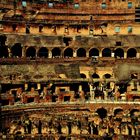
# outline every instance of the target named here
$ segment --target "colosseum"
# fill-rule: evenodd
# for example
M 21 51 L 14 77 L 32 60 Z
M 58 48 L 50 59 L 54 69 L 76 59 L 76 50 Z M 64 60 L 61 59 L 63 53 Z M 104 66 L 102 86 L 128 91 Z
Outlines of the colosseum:
M 140 140 L 140 0 L 0 0 L 0 140 Z

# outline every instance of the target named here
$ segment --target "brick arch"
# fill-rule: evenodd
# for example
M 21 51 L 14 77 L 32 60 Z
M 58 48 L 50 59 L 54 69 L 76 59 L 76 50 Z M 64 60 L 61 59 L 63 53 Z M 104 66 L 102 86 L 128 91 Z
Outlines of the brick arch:
M 112 110 L 114 111 L 112 112 L 114 115 L 114 116 L 118 113 L 124 110 L 121 108 L 117 108 Z
M 91 48 L 89 51 L 89 57 L 95 56 L 99 56 L 99 49 L 95 48 Z
M 61 49 L 58 47 L 56 47 L 52 49 L 52 57 L 60 57 L 61 55 Z
M 80 78 L 87 78 L 86 74 L 82 73 L 80 73 Z
M 78 48 L 77 51 L 77 57 L 86 57 L 86 49 L 82 48 Z
M 26 48 L 26 57 L 36 57 L 36 51 L 35 47 L 30 47 Z
M 73 52 L 74 52 L 72 48 L 68 47 L 64 49 L 63 53 L 64 57 L 73 57 Z
M 37 55 L 39 56 L 37 57 L 43 57 L 47 58 L 48 56 L 48 49 L 45 47 L 41 47 L 38 51 Z
M 104 48 L 102 51 L 102 57 L 111 57 L 111 49 L 109 48 Z
M 13 45 L 11 49 L 12 57 L 22 57 L 22 47 L 20 43 L 17 43 Z
M 96 110 L 96 111 L 100 117 L 102 119 L 106 117 L 108 113 L 108 110 L 106 108 L 102 107 L 97 109 Z
M 124 57 L 124 49 L 120 48 L 116 48 L 114 52 L 115 54 L 115 58 L 119 57 L 122 58 Z
M 137 56 L 137 52 L 138 52 L 136 48 L 128 48 L 127 53 L 127 58 L 133 58 Z
M 107 79 L 111 78 L 111 74 L 107 73 L 103 75 L 103 78 Z

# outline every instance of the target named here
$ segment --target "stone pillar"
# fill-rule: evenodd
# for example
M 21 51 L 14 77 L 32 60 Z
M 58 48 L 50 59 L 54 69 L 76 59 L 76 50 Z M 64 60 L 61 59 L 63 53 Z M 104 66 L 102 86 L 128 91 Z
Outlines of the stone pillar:
M 24 86 L 25 90 L 29 89 L 28 88 L 28 84 L 26 82 Z
M 127 52 L 124 52 L 124 57 L 126 60 L 127 56 Z
M 52 52 L 53 51 L 49 50 L 48 58 L 52 58 Z
M 115 83 L 114 82 L 110 82 L 110 88 L 113 90 L 115 87 Z
M 138 80 L 137 83 L 137 90 L 140 91 L 140 86 Z
M 86 57 L 89 57 L 89 52 L 86 52 Z
M 92 85 L 91 84 L 89 85 L 90 89 L 90 100 L 94 100 L 95 96 L 95 93 Z
M 41 88 L 41 84 L 39 83 L 37 83 L 37 89 L 40 90 Z
M 114 59 L 115 53 L 113 51 L 111 54 L 111 58 L 112 56 Z
M 79 91 L 82 91 L 82 85 L 79 85 Z
M 99 57 L 102 57 L 102 51 L 99 51 Z
M 22 57 L 26 57 L 25 56 L 26 51 L 25 53 L 25 47 L 22 47 Z
M 8 50 L 8 57 L 12 57 L 11 49 L 9 47 Z
M 140 58 L 140 53 L 138 52 L 137 51 L 136 58 Z
M 77 51 L 75 49 L 73 52 L 73 57 L 77 57 Z

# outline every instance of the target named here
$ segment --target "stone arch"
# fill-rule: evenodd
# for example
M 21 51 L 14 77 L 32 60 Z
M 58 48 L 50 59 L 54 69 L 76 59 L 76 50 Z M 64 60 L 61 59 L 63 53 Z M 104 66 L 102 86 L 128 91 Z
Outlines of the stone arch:
M 86 57 L 86 50 L 83 48 L 79 48 L 77 51 L 77 57 Z
M 99 50 L 96 48 L 91 48 L 89 51 L 89 57 L 95 56 L 99 56 Z
M 82 74 L 81 72 L 80 77 L 84 79 L 87 78 L 85 74 L 83 72 Z
M 107 79 L 111 78 L 111 75 L 107 73 L 103 75 L 103 78 Z
M 115 116 L 119 113 L 123 111 L 123 109 L 121 108 L 118 108 L 114 109 L 114 110 L 113 114 L 114 112 L 114 116 Z
M 22 47 L 20 43 L 16 43 L 11 49 L 12 57 L 22 57 Z
M 48 49 L 45 47 L 41 47 L 38 52 L 38 57 L 41 57 L 48 58 Z
M 124 56 L 124 50 L 121 48 L 117 48 L 115 51 L 115 58 L 120 57 L 118 58 L 123 58 Z
M 5 43 L 7 39 L 8 38 L 4 35 L 0 35 L 0 58 L 5 57 L 6 59 L 9 55 L 8 48 L 9 47 L 5 45 Z
M 0 46 L 0 58 L 4 58 L 2 57 L 7 58 L 9 56 L 8 47 L 6 46 Z
M 73 49 L 71 48 L 66 48 L 64 51 L 64 57 L 73 57 Z
M 111 49 L 109 48 L 104 48 L 102 51 L 102 57 L 111 57 Z
M 34 47 L 29 47 L 28 49 L 27 47 L 26 53 L 26 57 L 30 57 L 35 58 L 36 56 L 36 51 Z
M 61 56 L 61 52 L 60 48 L 56 47 L 52 49 L 52 57 L 60 57 Z
M 102 107 L 103 108 L 98 108 L 96 111 L 100 117 L 102 119 L 106 117 L 107 115 L 107 110 L 106 109 Z
M 136 112 L 140 112 L 140 110 L 136 109 L 132 109 L 130 112 L 130 116 L 134 116 L 135 114 L 134 113 Z M 140 114 L 140 113 L 139 113 L 139 114 Z
M 136 57 L 137 53 L 137 50 L 134 48 L 129 48 L 127 51 L 127 58 L 132 58 Z
M 93 80 L 94 78 L 97 79 L 95 78 L 100 78 L 100 76 L 98 74 L 94 73 L 92 75 Z

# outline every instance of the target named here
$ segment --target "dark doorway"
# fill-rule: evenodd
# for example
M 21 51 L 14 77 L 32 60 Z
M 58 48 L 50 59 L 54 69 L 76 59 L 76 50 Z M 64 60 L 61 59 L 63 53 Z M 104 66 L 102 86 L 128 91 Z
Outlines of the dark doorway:
M 39 49 L 38 54 L 39 57 L 48 58 L 48 49 L 44 47 L 43 47 Z
M 123 112 L 123 109 L 117 108 L 119 109 L 115 109 L 114 114 L 115 117 L 118 113 Z
M 102 107 L 102 108 L 97 109 L 97 111 L 96 111 L 100 117 L 102 119 L 106 117 L 107 115 L 107 110 Z
M 130 48 L 127 52 L 127 57 L 130 58 L 136 57 L 137 52 L 135 48 Z
M 60 58 L 61 54 L 61 50 L 59 48 L 55 48 L 53 49 L 52 50 L 52 57 L 58 57 L 59 56 Z
M 92 76 L 92 78 L 96 79 L 97 77 L 97 79 L 100 78 L 98 74 L 94 73 Z
M 86 77 L 86 75 L 82 73 L 80 75 L 81 78 L 85 79 Z
M 83 48 L 79 48 L 77 51 L 77 57 L 86 57 L 86 50 Z
M 122 58 L 124 57 L 124 53 L 123 49 L 119 48 L 115 50 L 115 58 L 119 58 L 117 57 Z
M 65 49 L 64 53 L 64 57 L 73 57 L 73 50 L 70 48 L 66 48 L 68 49 Z
M 12 57 L 22 57 L 22 48 L 20 43 L 16 43 L 11 49 Z
M 26 57 L 30 57 L 35 58 L 36 55 L 36 51 L 34 47 L 29 47 L 26 51 Z
M 106 49 L 103 49 L 102 53 L 102 57 L 111 57 L 111 50 L 108 48 L 104 48 Z
M 92 48 L 89 52 L 89 57 L 95 56 L 99 56 L 99 50 L 95 48 Z

